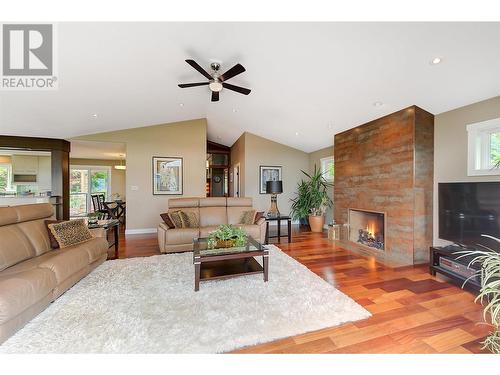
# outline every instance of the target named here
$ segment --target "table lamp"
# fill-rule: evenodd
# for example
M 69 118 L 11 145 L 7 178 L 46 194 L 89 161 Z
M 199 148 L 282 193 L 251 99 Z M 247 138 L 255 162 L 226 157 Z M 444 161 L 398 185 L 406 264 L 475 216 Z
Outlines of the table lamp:
M 279 217 L 280 213 L 277 206 L 277 194 L 281 194 L 283 191 L 283 186 L 282 181 L 267 181 L 266 184 L 266 194 L 271 194 L 271 205 L 267 215 L 270 217 Z

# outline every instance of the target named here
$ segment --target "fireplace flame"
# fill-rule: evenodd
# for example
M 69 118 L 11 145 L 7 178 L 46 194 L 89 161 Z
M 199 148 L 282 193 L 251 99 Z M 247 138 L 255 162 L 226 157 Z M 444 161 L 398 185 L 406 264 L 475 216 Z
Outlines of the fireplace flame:
M 369 220 L 367 223 L 366 230 L 369 234 L 370 236 L 374 237 L 377 231 L 378 230 L 376 221 L 374 220 Z

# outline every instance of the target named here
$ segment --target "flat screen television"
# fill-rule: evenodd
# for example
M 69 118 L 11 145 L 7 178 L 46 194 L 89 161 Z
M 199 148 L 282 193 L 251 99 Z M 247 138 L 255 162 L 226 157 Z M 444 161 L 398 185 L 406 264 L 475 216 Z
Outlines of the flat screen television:
M 500 238 L 500 182 L 469 182 L 465 183 L 438 183 L 438 190 L 439 216 L 439 238 L 450 241 L 464 246 L 480 248 L 479 244 L 485 245 L 498 251 L 500 250 L 500 244 L 495 241 L 481 236 L 484 234 Z

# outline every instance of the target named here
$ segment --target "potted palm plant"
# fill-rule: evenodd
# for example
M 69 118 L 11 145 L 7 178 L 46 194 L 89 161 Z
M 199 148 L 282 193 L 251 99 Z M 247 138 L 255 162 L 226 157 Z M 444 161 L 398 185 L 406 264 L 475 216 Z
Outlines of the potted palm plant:
M 471 255 L 475 258 L 470 262 L 469 266 L 476 263 L 481 265 L 481 269 L 478 271 L 481 281 L 481 287 L 480 292 L 476 299 L 484 306 L 484 312 L 483 317 L 486 323 L 491 326 L 491 332 L 482 343 L 483 349 L 487 349 L 494 353 L 500 354 L 500 254 L 487 246 L 479 245 L 485 249 L 481 250 L 469 251 L 471 250 L 457 252 L 462 257 Z M 499 243 L 500 239 L 487 235 L 482 235 Z
M 312 232 L 322 232 L 325 220 L 324 214 L 328 208 L 332 207 L 333 203 L 331 199 L 328 195 L 328 188 L 333 187 L 333 184 L 327 181 L 324 177 L 322 171 L 315 166 L 313 174 L 309 174 L 304 171 L 300 171 L 308 178 L 306 180 L 302 179 L 297 188 L 296 197 L 292 199 L 291 213 L 293 219 L 298 220 L 308 219 Z

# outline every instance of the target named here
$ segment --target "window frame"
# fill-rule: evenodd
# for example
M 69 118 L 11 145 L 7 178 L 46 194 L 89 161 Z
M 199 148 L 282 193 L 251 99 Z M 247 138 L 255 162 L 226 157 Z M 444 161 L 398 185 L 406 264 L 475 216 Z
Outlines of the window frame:
M 468 142 L 467 156 L 468 160 L 467 165 L 467 176 L 500 175 L 500 168 L 494 168 L 491 164 L 491 135 L 495 133 L 500 133 L 500 118 L 496 118 L 494 119 L 470 124 L 466 126 Z
M 333 156 L 329 156 L 320 159 L 320 165 L 321 171 L 326 180 L 330 182 L 334 182 L 334 174 L 332 178 L 331 179 L 328 175 L 327 177 L 327 171 L 325 167 L 326 163 L 330 162 L 331 161 L 335 167 L 334 157 Z

